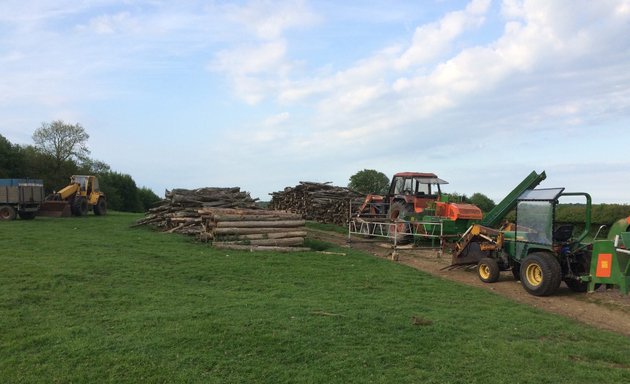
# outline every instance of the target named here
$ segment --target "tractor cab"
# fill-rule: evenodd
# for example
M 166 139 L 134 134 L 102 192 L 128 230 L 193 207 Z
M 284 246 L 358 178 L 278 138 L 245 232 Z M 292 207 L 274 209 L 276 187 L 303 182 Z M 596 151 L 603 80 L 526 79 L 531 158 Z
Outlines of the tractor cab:
M 591 218 L 591 200 L 589 195 L 585 193 L 565 193 L 563 188 L 551 188 L 547 189 L 537 189 L 525 191 L 517 200 L 516 211 L 516 221 L 513 231 L 505 231 L 506 242 L 511 243 L 510 253 L 515 261 L 519 261 L 532 252 L 547 250 L 555 253 L 562 252 L 570 252 L 572 247 L 576 246 L 587 236 Z M 573 236 L 574 226 L 570 224 L 555 223 L 555 210 L 560 198 L 568 196 L 572 197 L 583 196 L 586 200 L 584 221 L 585 229 L 578 237 Z
M 434 173 L 424 173 L 405 172 L 395 174 L 392 180 L 389 192 L 389 203 L 400 201 L 404 201 L 405 206 L 413 207 L 414 213 L 420 213 L 431 203 L 439 200 L 442 194 L 440 185 L 444 184 L 448 184 L 448 182 L 439 178 Z

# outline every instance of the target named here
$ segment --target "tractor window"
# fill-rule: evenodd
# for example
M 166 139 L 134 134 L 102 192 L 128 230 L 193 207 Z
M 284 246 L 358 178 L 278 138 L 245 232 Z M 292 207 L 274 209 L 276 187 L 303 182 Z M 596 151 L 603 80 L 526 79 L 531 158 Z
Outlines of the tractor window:
M 405 179 L 404 181 L 404 185 L 403 192 L 406 193 L 414 193 L 414 190 L 413 179 Z
M 396 177 L 393 182 L 392 185 L 392 189 L 389 194 L 402 194 L 404 189 L 404 179 L 401 177 Z
M 430 184 L 421 183 L 420 179 L 416 179 L 416 191 L 417 195 L 430 195 L 431 191 Z
M 530 242 L 546 245 L 552 245 L 553 215 L 553 204 L 548 201 L 520 201 L 517 206 L 517 224 L 516 235 L 517 241 Z

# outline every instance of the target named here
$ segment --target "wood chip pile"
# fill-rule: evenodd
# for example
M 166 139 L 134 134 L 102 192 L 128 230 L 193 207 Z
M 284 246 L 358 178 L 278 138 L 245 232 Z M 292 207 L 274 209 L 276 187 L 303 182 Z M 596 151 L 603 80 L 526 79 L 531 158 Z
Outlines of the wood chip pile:
M 284 210 L 300 214 L 307 220 L 312 220 L 324 223 L 330 223 L 345 226 L 348 222 L 350 214 L 350 210 L 349 203 L 352 201 L 355 206 L 363 201 L 365 196 L 347 188 L 334 186 L 329 183 L 301 182 L 296 187 L 287 187 L 283 191 L 271 193 L 272 198 L 269 205 L 269 209 Z
M 241 192 L 239 188 L 204 188 L 195 190 L 175 189 L 166 193 L 166 198 L 159 207 L 150 209 L 145 216 L 137 222 L 136 226 L 149 225 L 163 232 L 180 233 L 197 236 L 201 241 L 212 241 L 214 247 L 232 249 L 288 251 L 307 250 L 303 246 L 306 235 L 305 220 L 298 214 L 280 211 L 258 209 L 254 200 L 249 197 L 249 193 Z

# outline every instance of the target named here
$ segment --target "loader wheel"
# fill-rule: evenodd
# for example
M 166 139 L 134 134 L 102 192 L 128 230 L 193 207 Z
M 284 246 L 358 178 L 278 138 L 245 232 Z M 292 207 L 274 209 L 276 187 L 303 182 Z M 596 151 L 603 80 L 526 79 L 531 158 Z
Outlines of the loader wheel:
M 531 294 L 537 296 L 546 296 L 551 295 L 557 291 L 561 282 L 561 268 L 559 263 L 555 257 L 550 253 L 538 252 L 534 252 L 527 256 L 523 261 L 520 269 L 521 283 L 526 291 Z
M 93 208 L 94 214 L 97 215 L 105 215 L 107 212 L 107 204 L 105 199 L 101 197 L 101 198 L 98 199 L 97 203 Z
M 0 220 L 14 220 L 16 217 L 16 213 L 15 209 L 11 206 L 7 205 L 3 205 L 1 206 L 0 207 Z
M 83 197 L 76 197 L 74 200 L 72 205 L 75 216 L 86 216 L 88 212 L 88 205 L 87 200 Z
M 487 283 L 493 283 L 499 280 L 500 273 L 500 269 L 498 263 L 495 259 L 487 257 L 483 257 L 477 264 L 478 268 L 478 275 L 481 281 Z

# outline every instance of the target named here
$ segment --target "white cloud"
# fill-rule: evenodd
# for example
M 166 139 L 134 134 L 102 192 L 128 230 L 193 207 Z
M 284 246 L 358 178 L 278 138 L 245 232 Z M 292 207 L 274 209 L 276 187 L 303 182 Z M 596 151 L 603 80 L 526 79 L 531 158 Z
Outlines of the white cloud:
M 414 33 L 411 46 L 400 56 L 396 62 L 396 68 L 400 70 L 408 69 L 409 67 L 421 65 L 425 64 L 447 52 L 451 47 L 453 40 L 471 28 L 480 26 L 484 19 L 484 15 L 487 11 L 490 4 L 490 0 L 475 0 L 468 4 L 465 10 L 451 12 L 436 22 L 417 27 Z

